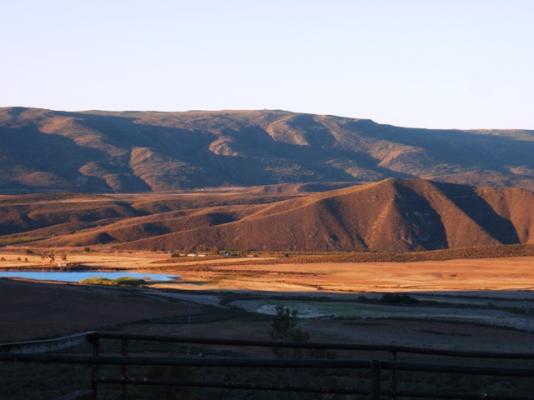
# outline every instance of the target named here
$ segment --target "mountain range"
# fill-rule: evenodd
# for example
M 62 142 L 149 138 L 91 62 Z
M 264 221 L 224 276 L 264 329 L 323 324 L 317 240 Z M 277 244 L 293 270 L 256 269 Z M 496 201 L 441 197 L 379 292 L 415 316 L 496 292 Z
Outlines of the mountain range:
M 507 244 L 534 244 L 534 193 L 524 189 L 479 187 L 414 179 L 389 179 L 382 181 L 311 193 L 305 185 L 283 185 L 242 189 L 166 193 L 86 195 L 80 194 L 37 194 L 0 196 L 0 244 L 29 244 L 46 247 L 95 246 L 125 250 L 150 250 L 185 251 L 204 249 L 303 251 L 397 251 L 450 249 Z
M 68 112 L 18 107 L 0 108 L 0 193 L 17 193 L 47 191 L 66 191 L 99 193 L 122 192 L 153 192 L 195 188 L 262 185 L 298 182 L 342 182 L 353 183 L 377 181 L 387 178 L 422 178 L 437 181 L 472 185 L 511 186 L 534 189 L 534 131 L 520 130 L 441 130 L 402 128 L 376 123 L 370 120 L 298 113 L 275 110 L 242 111 L 136 112 L 106 112 L 102 111 Z

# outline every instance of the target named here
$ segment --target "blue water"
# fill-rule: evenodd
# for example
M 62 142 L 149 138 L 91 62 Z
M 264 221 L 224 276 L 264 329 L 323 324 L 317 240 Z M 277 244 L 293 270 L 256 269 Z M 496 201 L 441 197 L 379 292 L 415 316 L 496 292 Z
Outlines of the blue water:
M 0 271 L 0 278 L 21 278 L 35 280 L 49 280 L 67 282 L 78 282 L 84 279 L 97 277 L 113 279 L 125 277 L 155 281 L 169 281 L 175 279 L 175 276 L 162 274 L 140 273 L 136 273 L 116 271 L 109 272 L 89 271 L 7 271 Z

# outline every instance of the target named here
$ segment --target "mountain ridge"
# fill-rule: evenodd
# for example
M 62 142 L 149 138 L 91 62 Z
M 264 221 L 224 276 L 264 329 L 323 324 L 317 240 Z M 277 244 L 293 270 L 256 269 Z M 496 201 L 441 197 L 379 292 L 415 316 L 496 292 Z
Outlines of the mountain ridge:
M 391 179 L 313 193 L 299 192 L 288 186 L 273 190 L 252 189 L 228 191 L 125 195 L 65 195 L 45 200 L 47 195 L 40 195 L 41 202 L 32 201 L 32 194 L 21 201 L 20 196 L 6 196 L 0 203 L 0 243 L 30 243 L 38 247 L 73 247 L 100 246 L 120 250 L 150 250 L 185 251 L 205 249 L 221 249 L 269 251 L 388 251 L 399 252 L 419 250 L 454 249 L 515 244 L 534 244 L 534 193 L 518 188 L 478 187 L 416 179 Z
M 117 112 L 95 111 L 69 112 L 18 107 L 0 109 L 0 193 L 49 191 L 106 192 L 140 192 L 211 187 L 265 185 L 310 182 L 369 182 L 389 178 L 419 178 L 474 185 L 513 186 L 534 189 L 534 130 L 441 130 L 396 127 L 377 123 L 371 120 L 273 110 L 160 112 L 152 111 L 131 111 Z

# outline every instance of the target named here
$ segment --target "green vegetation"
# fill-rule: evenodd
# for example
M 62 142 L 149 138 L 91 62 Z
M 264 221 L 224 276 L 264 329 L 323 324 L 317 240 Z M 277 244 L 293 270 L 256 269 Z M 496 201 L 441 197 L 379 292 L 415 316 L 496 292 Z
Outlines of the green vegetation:
M 286 340 L 300 343 L 309 341 L 309 333 L 301 329 L 298 325 L 298 312 L 296 309 L 292 310 L 282 306 L 276 306 L 276 315 L 275 315 L 271 325 L 271 330 L 269 331 L 269 335 L 273 340 L 286 341 Z
M 128 277 L 122 277 L 114 279 L 105 278 L 101 277 L 94 277 L 92 278 L 87 278 L 80 281 L 81 284 L 90 285 L 96 285 L 119 286 L 142 286 L 147 283 L 145 280 Z
M 285 341 L 297 343 L 307 343 L 310 339 L 310 333 L 302 329 L 298 324 L 298 312 L 296 309 L 292 310 L 282 306 L 276 306 L 276 314 L 272 320 L 271 327 L 268 333 L 271 338 L 276 341 Z M 273 347 L 272 351 L 275 356 L 279 358 L 303 358 L 306 352 L 302 349 L 286 349 Z M 307 349 L 307 356 L 311 358 L 328 359 L 333 359 L 336 357 L 335 353 L 324 349 Z
M 282 306 L 276 306 L 276 313 L 271 324 L 271 328 L 268 335 L 275 341 L 288 341 L 298 343 L 304 343 L 308 341 L 310 337 L 309 333 L 298 326 L 298 312 L 296 309 L 292 310 Z M 279 358 L 291 357 L 298 358 L 302 357 L 302 349 L 292 349 L 292 350 L 273 347 L 272 350 L 273 354 Z

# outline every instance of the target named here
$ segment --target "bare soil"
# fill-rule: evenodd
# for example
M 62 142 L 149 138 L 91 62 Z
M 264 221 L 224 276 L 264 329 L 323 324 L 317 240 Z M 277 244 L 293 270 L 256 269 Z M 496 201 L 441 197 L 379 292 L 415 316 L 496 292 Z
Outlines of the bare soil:
M 187 312 L 198 312 L 201 307 L 194 305 L 187 305 L 174 299 L 148 295 L 136 290 L 121 288 L 120 289 L 62 284 L 40 283 L 0 279 L 0 341 L 8 341 L 57 336 L 72 332 L 101 329 L 111 326 L 147 319 L 182 315 Z

